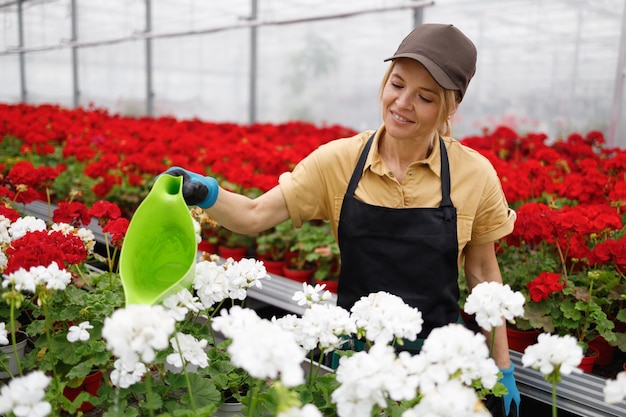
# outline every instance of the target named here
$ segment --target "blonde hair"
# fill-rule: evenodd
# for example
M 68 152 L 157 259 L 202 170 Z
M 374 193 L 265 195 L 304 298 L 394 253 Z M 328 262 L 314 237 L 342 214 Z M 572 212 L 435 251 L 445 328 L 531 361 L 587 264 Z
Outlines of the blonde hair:
M 440 105 L 438 116 L 438 124 L 439 128 L 437 130 L 438 134 L 442 136 L 449 136 L 452 131 L 452 126 L 450 116 L 455 112 L 458 105 L 460 103 L 459 92 L 454 90 L 445 89 L 438 84 L 437 83 Z M 391 74 L 396 62 L 397 61 L 393 60 L 384 75 L 379 90 L 379 101 L 382 101 L 383 90 L 389 80 Z

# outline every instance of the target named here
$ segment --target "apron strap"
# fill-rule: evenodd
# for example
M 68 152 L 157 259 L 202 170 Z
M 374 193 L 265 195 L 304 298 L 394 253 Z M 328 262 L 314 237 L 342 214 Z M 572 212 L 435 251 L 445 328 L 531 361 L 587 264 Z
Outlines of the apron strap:
M 444 209 L 444 217 L 446 221 L 452 221 L 455 214 L 454 211 L 454 207 L 450 197 L 451 188 L 450 177 L 449 163 L 446 149 L 443 140 L 439 135 L 440 148 L 441 174 L 442 199 L 439 207 Z M 368 140 L 362 151 L 354 171 L 347 188 L 346 195 L 353 195 L 356 189 L 358 183 L 362 175 L 366 160 L 372 145 L 376 132 L 374 132 Z

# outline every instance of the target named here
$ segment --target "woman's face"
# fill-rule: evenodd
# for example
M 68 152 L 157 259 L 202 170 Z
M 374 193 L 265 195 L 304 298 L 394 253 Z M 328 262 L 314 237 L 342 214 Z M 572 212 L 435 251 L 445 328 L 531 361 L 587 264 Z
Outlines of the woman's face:
M 381 98 L 383 120 L 388 134 L 397 139 L 412 139 L 424 137 L 430 140 L 436 131 L 440 123 L 439 118 L 441 104 L 440 93 L 441 88 L 421 63 L 411 59 L 398 59 L 395 64 L 386 83 L 383 88 Z

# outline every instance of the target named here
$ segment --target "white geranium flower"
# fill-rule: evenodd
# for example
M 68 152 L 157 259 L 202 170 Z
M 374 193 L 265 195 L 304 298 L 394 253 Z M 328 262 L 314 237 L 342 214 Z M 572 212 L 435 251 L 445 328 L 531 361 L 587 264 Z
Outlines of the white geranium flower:
M 8 259 L 5 253 L 4 252 L 0 250 L 0 274 L 5 270 L 8 265 Z M 0 244 L 1 246 L 1 241 Z
M 9 245 L 12 239 L 9 231 L 9 229 L 11 225 L 11 220 L 6 217 L 2 215 L 0 215 L 0 247 L 4 247 Z
M 71 281 L 71 273 L 65 270 L 59 268 L 56 262 L 52 262 L 48 267 L 40 266 L 30 267 L 27 272 L 23 267 L 4 277 L 2 286 L 5 288 L 12 284 L 16 290 L 36 293 L 38 286 L 44 286 L 50 290 L 64 290 Z
M 526 348 L 522 357 L 522 363 L 524 367 L 531 367 L 538 370 L 547 378 L 555 378 L 555 381 L 560 381 L 560 376 L 570 374 L 573 372 L 583 372 L 578 367 L 583 357 L 583 352 L 582 348 L 574 337 L 570 335 L 561 336 L 543 333 L 538 336 L 537 343 Z
M 425 341 L 420 354 L 414 356 L 401 354 L 400 358 L 408 369 L 410 373 L 418 376 L 421 392 L 428 392 L 452 378 L 457 378 L 466 385 L 471 386 L 474 381 L 481 381 L 482 385 L 489 389 L 493 388 L 497 382 L 498 368 L 493 359 L 489 357 L 489 350 L 483 335 L 472 331 L 459 324 L 453 323 L 433 330 Z
M 111 383 L 115 386 L 126 389 L 138 382 L 140 382 L 147 371 L 145 364 L 139 361 L 128 363 L 121 359 L 117 359 L 114 363 L 114 368 L 110 374 Z
M 212 326 L 214 330 L 222 333 L 227 338 L 231 338 L 240 330 L 255 326 L 261 319 L 254 310 L 235 305 L 228 310 L 222 309 L 219 316 L 214 317 L 212 320 Z
M 286 411 L 279 412 L 277 417 L 323 417 L 322 413 L 318 410 L 316 406 L 312 404 L 306 404 L 301 408 L 293 407 Z
M 175 337 L 170 338 L 170 343 L 174 351 L 174 353 L 168 355 L 166 361 L 177 369 L 183 369 L 183 364 L 182 360 L 183 358 L 188 365 L 193 365 L 192 369 L 196 367 L 205 368 L 209 365 L 209 360 L 205 349 L 206 349 L 208 342 L 206 339 L 199 340 L 191 335 L 185 334 L 178 332 Z
M 106 318 L 102 331 L 102 337 L 106 340 L 108 349 L 116 356 L 122 359 L 127 363 L 134 363 L 140 360 L 146 363 L 150 363 L 154 360 L 156 355 L 155 351 L 164 350 L 169 346 L 169 337 L 175 332 L 175 320 L 159 305 L 137 305 L 131 304 L 114 312 L 111 316 Z
M 253 377 L 259 379 L 280 379 L 283 385 L 291 387 L 304 383 L 304 373 L 301 367 L 301 363 L 305 358 L 306 351 L 297 343 L 294 335 L 269 320 L 259 318 L 254 310 L 233 306 L 228 314 L 224 314 L 213 319 L 214 330 L 221 331 L 233 341 L 227 349 L 233 364 L 244 369 Z
M 34 277 L 31 273 L 23 268 L 19 268 L 18 270 L 11 273 L 7 275 L 3 275 L 3 280 L 2 284 L 3 288 L 8 288 L 10 285 L 18 291 L 28 292 L 34 294 L 36 291 L 36 285 Z
M 605 384 L 603 391 L 604 395 L 604 401 L 611 404 L 616 404 L 622 401 L 626 396 L 626 371 L 617 374 L 615 379 L 608 379 Z
M 352 315 L 359 329 L 364 329 L 366 338 L 372 342 L 387 343 L 392 341 L 396 338 L 414 341 L 422 329 L 423 320 L 421 312 L 416 308 L 412 307 L 407 304 L 399 297 L 383 291 L 370 294 L 367 297 L 363 297 L 355 303 L 351 309 Z
M 425 416 L 432 417 L 487 417 L 491 416 L 490 412 L 487 410 L 477 397 L 475 390 L 462 384 L 459 380 L 449 380 L 424 395 L 424 396 L 416 406 L 404 412 L 401 417 L 421 417 Z
M 324 353 L 330 352 L 344 344 L 345 338 L 339 337 L 343 335 L 348 336 L 356 332 L 356 323 L 348 311 L 341 307 L 324 304 L 313 304 L 310 308 L 306 309 L 299 323 L 300 329 L 298 340 L 305 349 L 309 351 L 317 347 Z
M 0 322 L 0 345 L 9 345 L 8 332 L 6 329 L 6 323 L 2 322 Z
M 18 239 L 26 235 L 27 233 L 35 231 L 43 231 L 48 230 L 45 221 L 32 216 L 25 216 L 19 218 L 14 222 L 10 225 L 8 232 L 12 240 Z
M 314 304 L 320 304 L 332 298 L 332 295 L 330 291 L 324 289 L 326 286 L 326 284 L 317 284 L 314 286 L 306 283 L 302 283 L 303 289 L 304 290 L 295 292 L 292 300 L 296 301 L 298 305 L 302 306 L 306 306 L 306 308 L 310 308 Z
M 204 309 L 203 305 L 188 289 L 184 289 L 166 298 L 162 304 L 175 320 L 179 322 L 184 320 L 189 312 L 190 311 L 196 313 Z
M 373 406 L 386 407 L 388 397 L 395 401 L 407 400 L 415 397 L 417 392 L 417 378 L 408 374 L 406 369 L 396 355 L 393 347 L 385 344 L 377 343 L 368 351 L 360 351 L 349 357 L 345 356 L 341 357 L 336 372 L 336 377 L 340 385 L 332 394 L 332 402 L 337 404 L 337 412 L 340 417 L 365 416 L 371 415 Z
M 66 286 L 71 283 L 72 278 L 71 273 L 66 270 L 59 267 L 56 262 L 52 262 L 47 268 L 41 267 L 43 266 L 35 267 L 41 275 L 42 279 L 45 280 L 46 288 L 53 290 L 65 290 Z
M 90 336 L 88 330 L 93 329 L 93 325 L 90 325 L 89 321 L 85 321 L 76 326 L 74 325 L 70 327 L 67 336 L 67 340 L 71 343 L 78 341 L 85 341 L 89 340 Z
M 246 298 L 248 289 L 254 286 L 258 288 L 262 288 L 261 280 L 270 278 L 262 261 L 251 258 L 243 258 L 238 261 L 233 261 L 232 258 L 227 260 L 225 272 L 228 278 L 229 284 L 229 289 L 228 298 L 243 300 Z
M 48 415 L 52 410 L 51 406 L 48 402 L 44 401 L 45 391 L 51 379 L 41 371 L 34 371 L 24 376 L 13 378 L 5 385 L 0 388 L 0 414 L 4 415 L 11 412 L 17 417 L 43 417 Z
M 224 273 L 224 267 L 213 261 L 201 261 L 196 264 L 195 271 L 194 288 L 205 309 L 211 308 L 214 305 L 222 301 L 228 297 L 229 283 L 228 278 Z
M 488 331 L 503 324 L 503 318 L 513 323 L 515 318 L 523 315 L 525 298 L 521 292 L 512 290 L 508 284 L 504 285 L 498 282 L 482 282 L 474 287 L 471 293 L 467 298 L 464 309 L 467 314 L 475 314 L 475 319 L 479 326 Z

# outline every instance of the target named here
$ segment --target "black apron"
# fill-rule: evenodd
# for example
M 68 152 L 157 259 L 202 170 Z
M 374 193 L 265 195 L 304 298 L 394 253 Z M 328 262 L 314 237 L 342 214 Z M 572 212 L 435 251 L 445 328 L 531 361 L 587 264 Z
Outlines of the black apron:
M 399 296 L 408 304 L 419 309 L 424 320 L 423 330 L 417 338 L 425 339 L 432 329 L 458 321 L 459 313 L 457 214 L 450 198 L 450 177 L 447 153 L 442 139 L 440 137 L 442 198 L 439 208 L 405 208 L 399 209 L 370 205 L 356 199 L 353 194 L 362 175 L 365 162 L 373 141 L 373 134 L 365 146 L 352 175 L 343 201 L 338 228 L 338 242 L 341 254 L 341 269 L 338 287 L 338 305 L 349 310 L 357 300 L 374 292 L 383 291 Z

